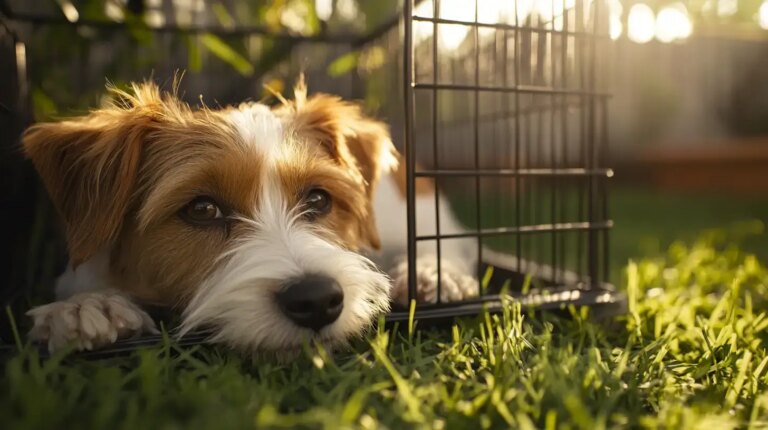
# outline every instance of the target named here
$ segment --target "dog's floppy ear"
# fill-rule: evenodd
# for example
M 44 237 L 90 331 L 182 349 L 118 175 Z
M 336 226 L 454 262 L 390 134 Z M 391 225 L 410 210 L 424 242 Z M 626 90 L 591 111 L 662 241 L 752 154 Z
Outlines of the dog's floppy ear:
M 387 126 L 383 123 L 361 115 L 353 117 L 345 129 L 344 140 L 348 150 L 354 159 L 365 181 L 368 198 L 368 218 L 361 226 L 361 235 L 373 249 L 379 249 L 381 245 L 373 209 L 373 201 L 376 187 L 381 177 L 397 168 L 398 164 L 398 155 L 395 149 Z
M 383 123 L 365 115 L 358 105 L 345 101 L 338 97 L 325 94 L 316 94 L 308 98 L 306 86 L 302 75 L 295 87 L 293 103 L 287 102 L 276 111 L 279 115 L 291 117 L 291 125 L 295 132 L 320 143 L 339 164 L 350 169 L 364 184 L 368 200 L 365 219 L 361 224 L 360 234 L 370 247 L 377 249 L 381 246 L 376 226 L 372 206 L 372 200 L 377 185 L 382 175 L 388 173 L 398 166 L 398 154 L 393 145 L 388 127 Z
M 114 90 L 122 102 L 80 118 L 56 123 L 44 123 L 33 126 L 26 131 L 23 137 L 24 150 L 35 166 L 58 212 L 63 219 L 71 263 L 76 266 L 95 254 L 99 249 L 113 241 L 119 233 L 133 193 L 136 187 L 138 171 L 145 137 L 161 111 L 162 101 L 158 88 L 151 84 L 135 85 L 133 95 Z

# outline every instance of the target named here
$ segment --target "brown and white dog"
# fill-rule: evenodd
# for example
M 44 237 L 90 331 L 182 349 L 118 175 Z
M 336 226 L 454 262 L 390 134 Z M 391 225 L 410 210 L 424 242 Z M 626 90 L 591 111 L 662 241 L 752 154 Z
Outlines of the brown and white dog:
M 398 157 L 385 124 L 365 116 L 357 106 L 330 95 L 307 96 L 303 81 L 296 86 L 295 99 L 274 109 L 255 102 L 225 109 L 194 109 L 150 83 L 135 85 L 130 93 L 113 90 L 118 102 L 81 118 L 32 126 L 23 137 L 24 149 L 33 162 L 63 220 L 71 263 L 57 283 L 57 301 L 28 311 L 35 322 L 30 336 L 55 350 L 73 342 L 78 349 L 91 349 L 157 328 L 142 306 L 156 305 L 178 309 L 182 316 L 179 334 L 203 327 L 214 328 L 213 340 L 246 351 L 295 352 L 308 340 L 332 347 L 363 332 L 378 315 L 389 310 L 391 299 L 403 303 L 407 297 L 407 262 L 390 258 L 405 253 L 405 201 L 397 166 Z M 443 250 L 444 300 L 455 300 L 477 293 L 464 249 L 460 246 Z M 432 249 L 420 249 L 419 296 L 426 301 L 435 301 L 436 272 Z M 434 222 L 434 200 L 429 194 L 418 197 L 424 200 L 418 223 Z M 370 260 L 380 255 L 392 277 L 386 275 Z M 444 215 L 443 223 L 459 223 Z M 383 248 L 380 254 L 366 252 Z

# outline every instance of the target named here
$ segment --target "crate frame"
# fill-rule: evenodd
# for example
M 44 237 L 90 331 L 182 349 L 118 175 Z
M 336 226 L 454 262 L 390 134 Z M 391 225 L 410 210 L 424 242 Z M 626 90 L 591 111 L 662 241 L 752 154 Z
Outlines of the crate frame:
M 554 244 L 559 233 L 571 231 L 586 231 L 588 236 L 587 275 L 568 282 L 557 282 L 557 246 L 553 246 L 552 286 L 542 293 L 509 292 L 506 296 L 527 306 L 545 310 L 557 309 L 569 305 L 599 307 L 601 313 L 617 313 L 623 311 L 625 298 L 608 282 L 609 272 L 608 231 L 614 226 L 608 215 L 607 189 L 601 182 L 613 176 L 613 170 L 604 166 L 607 144 L 598 145 L 595 130 L 599 104 L 602 109 L 602 137 L 607 140 L 607 103 L 610 93 L 596 89 L 596 41 L 602 36 L 598 34 L 599 1 L 594 1 L 592 10 L 593 28 L 569 30 L 567 17 L 561 20 L 562 29 L 555 29 L 555 4 L 563 3 L 562 15 L 568 13 L 564 2 L 552 1 L 552 19 L 548 28 L 527 26 L 520 22 L 516 1 L 513 24 L 495 24 L 479 22 L 479 0 L 474 0 L 474 17 L 467 20 L 446 19 L 441 16 L 440 0 L 432 0 L 432 17 L 415 15 L 416 0 L 406 0 L 403 12 L 404 34 L 403 72 L 405 105 L 405 144 L 407 169 L 408 267 L 409 300 L 416 297 L 416 266 L 418 242 L 435 240 L 438 279 L 436 304 L 416 304 L 415 319 L 440 319 L 457 315 L 472 315 L 484 310 L 497 311 L 503 307 L 503 298 L 499 295 L 484 295 L 481 283 L 477 298 L 461 302 L 441 303 L 442 272 L 441 241 L 456 238 L 473 238 L 477 240 L 478 270 L 477 279 L 481 280 L 488 265 L 483 263 L 483 237 L 514 235 L 517 256 L 522 256 L 521 236 L 530 233 L 541 234 L 552 233 Z M 520 165 L 520 94 L 533 94 L 545 96 L 578 96 L 588 108 L 583 121 L 587 126 L 585 165 L 577 168 L 527 168 Z M 488 229 L 481 226 L 480 177 L 499 177 L 522 178 L 546 177 L 555 179 L 585 178 L 588 183 L 586 199 L 587 221 L 528 225 L 521 223 L 521 180 L 515 182 L 515 226 Z M 591 45 L 587 86 L 577 90 L 547 86 L 522 85 L 519 81 L 520 71 L 519 38 L 522 31 L 565 37 L 573 36 Z M 416 179 L 423 178 L 438 180 L 444 177 L 467 177 L 476 179 L 475 204 L 477 227 L 472 231 L 450 234 L 440 233 L 440 193 L 435 192 L 436 233 L 429 235 L 419 235 L 416 230 Z M 438 91 L 470 91 L 474 98 L 473 130 L 474 166 L 470 169 L 443 169 L 438 166 L 437 108 Z M 479 96 L 480 92 L 513 93 L 515 104 L 515 135 L 514 139 L 515 165 L 509 168 L 481 168 L 479 161 Z M 469 84 L 444 84 L 438 80 L 439 30 L 440 25 L 463 25 L 474 34 L 474 82 Z M 514 33 L 514 83 L 492 86 L 480 84 L 479 29 L 498 31 L 509 32 Z M 429 92 L 432 99 L 432 121 L 433 169 L 418 170 L 416 166 L 418 139 L 414 138 L 416 94 L 420 90 Z M 414 22 L 432 25 L 431 58 L 432 83 L 420 82 L 417 76 L 414 41 Z M 518 274 L 524 273 L 520 257 L 505 260 L 497 256 L 494 260 L 503 269 L 511 269 Z M 405 320 L 410 316 L 407 310 L 391 314 L 390 319 Z M 553 301 L 545 298 L 548 293 L 553 293 L 561 298 Z M 577 0 L 572 7 L 583 6 L 586 2 Z M 551 218 L 556 219 L 553 203 Z

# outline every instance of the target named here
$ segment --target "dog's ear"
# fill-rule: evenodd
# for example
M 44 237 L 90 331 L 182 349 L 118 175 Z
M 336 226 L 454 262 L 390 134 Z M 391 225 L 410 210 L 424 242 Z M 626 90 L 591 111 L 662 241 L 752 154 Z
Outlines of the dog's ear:
M 377 249 L 381 246 L 373 213 L 372 202 L 376 187 L 382 175 L 388 173 L 397 167 L 399 156 L 392 142 L 388 127 L 383 123 L 365 115 L 358 105 L 345 101 L 338 97 L 325 94 L 317 94 L 308 98 L 306 86 L 302 76 L 294 89 L 294 102 L 287 102 L 276 111 L 279 116 L 290 116 L 291 126 L 295 133 L 319 143 L 341 166 L 349 169 L 364 185 L 368 199 L 367 214 L 360 226 L 360 235 L 369 247 Z
M 398 155 L 391 140 L 390 134 L 387 126 L 383 123 L 364 116 L 360 115 L 351 119 L 345 130 L 344 141 L 350 154 L 354 159 L 366 184 L 368 208 L 368 216 L 365 222 L 361 224 L 361 235 L 372 249 L 379 249 L 381 245 L 373 209 L 373 202 L 376 187 L 382 176 L 397 168 L 398 162 Z
M 71 263 L 76 266 L 95 254 L 102 247 L 111 243 L 119 233 L 137 183 L 139 165 L 146 135 L 162 113 L 163 100 L 156 86 L 150 84 L 136 85 L 132 94 L 114 91 L 121 102 L 101 110 L 95 111 L 81 118 L 55 123 L 38 124 L 28 129 L 23 136 L 23 147 L 39 174 L 58 212 L 63 219 Z

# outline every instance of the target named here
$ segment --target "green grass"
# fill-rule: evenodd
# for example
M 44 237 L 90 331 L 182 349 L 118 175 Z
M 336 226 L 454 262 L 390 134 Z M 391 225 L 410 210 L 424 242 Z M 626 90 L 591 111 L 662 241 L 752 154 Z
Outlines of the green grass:
M 593 321 L 585 309 L 571 309 L 571 317 L 533 316 L 511 304 L 504 314 L 463 321 L 443 330 L 376 331 L 347 351 L 333 356 L 308 349 L 304 357 L 284 365 L 251 359 L 214 347 L 179 348 L 171 342 L 123 358 L 91 362 L 57 356 L 42 361 L 27 347 L 6 360 L 0 384 L 0 422 L 3 428 L 151 428 L 155 429 L 236 428 L 531 428 L 564 429 L 638 428 L 715 429 L 768 427 L 768 271 L 753 257 L 709 234 L 692 243 L 674 243 L 665 254 L 632 262 L 626 268 L 629 314 L 611 320 Z
M 753 253 L 762 261 L 768 261 L 768 235 L 757 234 L 768 222 L 768 199 L 759 196 L 669 191 L 639 186 L 620 185 L 611 188 L 607 215 L 615 222 L 610 232 L 610 281 L 618 283 L 622 281 L 622 273 L 630 258 L 640 255 L 658 255 L 676 240 L 693 241 L 701 231 L 727 228 L 733 237 L 739 239 L 744 250 Z M 483 197 L 481 225 L 485 228 L 514 226 L 515 222 L 515 199 L 486 193 Z M 522 200 L 521 225 L 551 223 L 551 188 L 533 189 L 535 195 Z M 521 251 L 524 257 L 546 263 L 552 262 L 552 233 L 522 235 Z M 586 232 L 565 234 L 564 246 L 565 268 L 581 272 L 586 272 L 586 262 L 576 255 L 586 255 L 586 250 L 577 246 L 586 246 Z M 474 189 L 457 189 L 461 190 L 453 199 L 453 207 L 462 223 L 471 227 L 477 226 L 476 218 Z M 586 221 L 586 212 L 579 212 L 578 197 L 585 198 L 572 188 L 564 188 L 558 204 L 564 206 L 564 220 L 569 221 Z M 515 236 L 511 235 L 485 239 L 483 245 L 509 252 L 516 252 Z
M 615 220 L 615 226 L 611 234 L 611 253 L 615 271 L 623 269 L 629 259 L 638 255 L 655 255 L 660 253 L 676 240 L 693 241 L 702 230 L 714 230 L 727 226 L 731 235 L 737 237 L 743 249 L 756 255 L 762 261 L 768 261 L 768 235 L 754 233 L 761 231 L 762 225 L 768 225 L 768 199 L 756 196 L 743 196 L 718 193 L 691 193 L 673 192 L 637 187 L 619 187 L 611 190 L 610 215 Z

